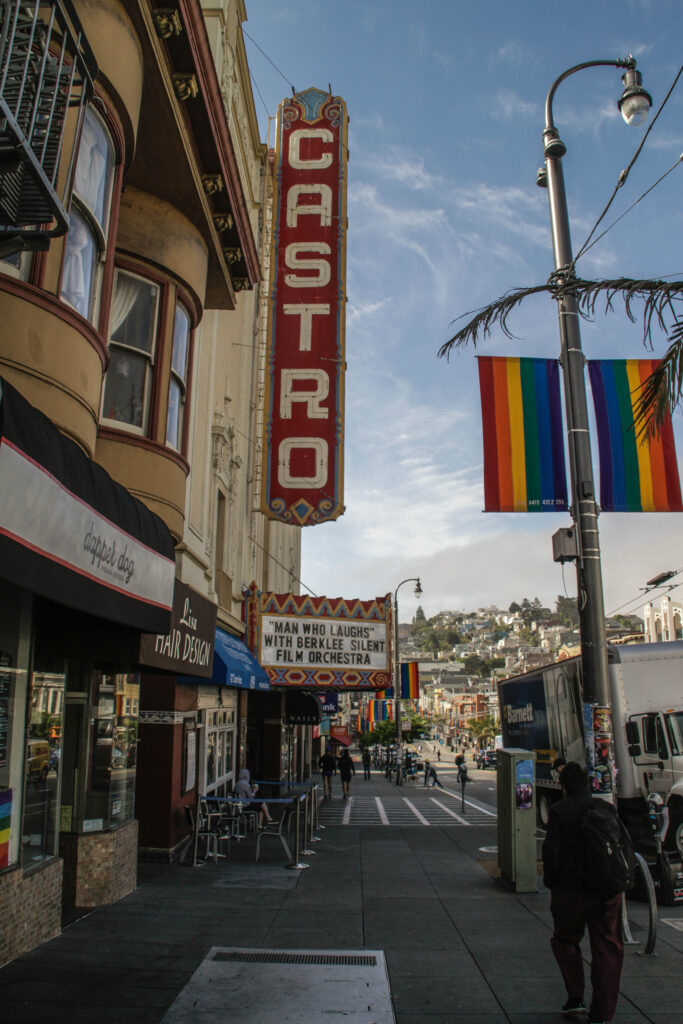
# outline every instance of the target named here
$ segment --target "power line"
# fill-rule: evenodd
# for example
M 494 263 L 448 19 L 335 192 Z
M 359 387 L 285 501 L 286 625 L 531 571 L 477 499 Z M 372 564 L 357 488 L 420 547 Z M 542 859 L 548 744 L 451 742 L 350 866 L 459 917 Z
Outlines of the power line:
M 640 202 L 644 198 L 657 186 L 677 167 L 683 162 L 683 155 L 682 153 L 672 166 L 665 172 L 615 220 L 599 235 L 589 244 L 585 243 L 579 255 L 585 254 L 594 246 Z
M 267 557 L 274 561 L 278 566 L 286 571 L 289 575 L 292 578 L 309 592 L 312 596 L 317 597 L 319 596 L 298 577 L 296 575 L 291 568 L 283 564 L 277 559 L 258 541 L 252 535 L 248 535 L 250 540 L 265 553 Z
M 269 119 L 271 116 L 262 94 L 259 88 L 253 73 L 250 68 L 250 76 L 253 86 L 262 102 L 266 115 Z
M 294 85 L 274 62 L 256 42 L 242 26 L 243 35 L 247 37 L 272 66 L 291 88 L 293 92 L 296 92 Z
M 681 66 L 673 82 L 650 124 L 629 164 L 620 174 L 611 196 L 580 250 L 573 260 L 572 269 L 574 269 L 578 260 L 585 251 L 596 230 L 606 215 L 614 200 L 618 191 L 625 183 L 631 170 L 638 158 L 650 133 L 653 129 L 657 121 L 680 77 L 683 72 L 683 66 Z
M 668 593 L 683 585 L 682 583 L 666 585 L 662 584 L 646 587 L 641 589 L 641 593 L 637 596 L 628 600 L 607 615 L 608 618 L 615 614 L 622 609 L 632 604 L 642 603 L 645 597 L 649 594 L 659 590 L 664 590 Z M 672 579 L 683 571 L 683 567 L 672 572 L 668 578 Z

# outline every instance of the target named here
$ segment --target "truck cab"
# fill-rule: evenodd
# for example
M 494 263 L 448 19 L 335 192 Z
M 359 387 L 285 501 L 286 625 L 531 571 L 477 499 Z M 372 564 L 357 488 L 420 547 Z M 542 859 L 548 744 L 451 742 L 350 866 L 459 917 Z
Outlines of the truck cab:
M 683 859 L 683 710 L 667 709 L 662 711 L 631 715 L 626 725 L 626 734 L 633 772 L 643 797 L 655 792 L 660 793 L 667 807 L 669 820 L 665 841 L 670 850 L 676 848 Z

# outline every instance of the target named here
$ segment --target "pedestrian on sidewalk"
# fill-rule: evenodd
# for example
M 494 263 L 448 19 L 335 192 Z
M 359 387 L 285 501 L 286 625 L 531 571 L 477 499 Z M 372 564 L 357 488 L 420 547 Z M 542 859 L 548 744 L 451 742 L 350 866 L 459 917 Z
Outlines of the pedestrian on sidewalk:
M 343 798 L 350 798 L 350 786 L 351 776 L 355 774 L 355 767 L 347 749 L 344 749 L 339 759 L 339 771 L 342 784 L 343 794 Z
M 323 778 L 324 798 L 331 797 L 332 793 L 331 784 L 333 775 L 336 769 L 336 763 L 331 751 L 331 747 L 327 745 L 326 751 L 320 759 L 319 765 Z
M 429 778 L 431 781 L 431 788 L 437 785 L 441 788 L 444 788 L 442 784 L 438 778 L 436 771 L 434 767 L 430 765 L 429 772 Z
M 566 1016 L 585 1015 L 583 954 L 580 945 L 587 926 L 592 954 L 591 972 L 592 1000 L 589 1011 L 589 1021 L 593 1024 L 606 1024 L 613 1019 L 617 1004 L 623 960 L 623 943 L 621 913 L 622 895 L 586 888 L 579 876 L 580 830 L 583 816 L 592 801 L 586 772 L 577 762 L 569 762 L 561 771 L 560 780 L 564 798 L 551 806 L 550 819 L 542 850 L 544 883 L 551 891 L 551 907 L 554 929 L 550 944 L 564 980 L 568 997 L 561 1011 Z
M 371 756 L 368 748 L 367 747 L 363 749 L 362 760 L 364 772 L 364 780 L 370 780 L 371 776 Z

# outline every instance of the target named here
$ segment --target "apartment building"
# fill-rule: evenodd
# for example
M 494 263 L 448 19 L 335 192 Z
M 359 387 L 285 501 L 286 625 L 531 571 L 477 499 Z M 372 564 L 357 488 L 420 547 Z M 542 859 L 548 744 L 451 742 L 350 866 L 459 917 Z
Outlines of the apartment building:
M 279 770 L 282 702 L 256 663 L 240 675 L 230 659 L 250 657 L 244 644 L 243 597 L 250 583 L 273 590 L 294 591 L 299 577 L 299 530 L 266 521 L 258 510 L 258 485 L 270 170 L 266 148 L 259 138 L 241 29 L 246 13 L 242 0 L 180 0 L 158 8 L 146 0 L 55 0 L 4 4 L 0 91 L 4 117 L 0 151 L 0 462 L 0 904 L 6 926 L 0 944 L 1 963 L 59 931 L 63 917 L 121 897 L 135 886 L 139 847 L 152 856 L 174 857 L 188 832 L 184 811 L 200 792 L 226 793 L 242 763 Z

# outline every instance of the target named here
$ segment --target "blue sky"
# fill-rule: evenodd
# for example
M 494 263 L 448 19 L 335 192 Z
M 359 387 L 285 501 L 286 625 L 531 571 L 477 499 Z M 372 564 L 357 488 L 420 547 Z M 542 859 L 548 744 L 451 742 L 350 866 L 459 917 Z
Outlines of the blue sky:
M 303 530 L 302 582 L 318 595 L 366 598 L 392 591 L 405 577 L 421 576 L 425 614 L 537 597 L 552 607 L 558 594 L 576 595 L 575 569 L 552 562 L 552 533 L 570 523 L 568 514 L 484 514 L 481 416 L 474 350 L 455 351 L 448 362 L 437 357 L 438 348 L 453 333 L 452 320 L 516 287 L 545 283 L 553 267 L 546 192 L 534 184 L 542 158 L 545 95 L 553 81 L 567 68 L 585 61 L 635 54 L 656 111 L 682 64 L 683 8 L 678 0 L 576 0 L 571 5 L 530 0 L 385 0 L 381 2 L 310 0 L 247 0 L 246 43 L 263 137 L 282 97 L 311 86 L 331 89 L 346 100 L 350 121 L 345 492 L 346 513 L 339 521 Z M 586 238 L 647 128 L 627 128 L 615 107 L 622 90 L 619 70 L 603 68 L 583 71 L 561 85 L 554 105 L 555 121 L 568 148 L 564 164 L 575 253 Z M 579 261 L 578 272 L 583 277 L 683 277 L 683 163 Z M 600 518 L 606 612 L 624 604 L 637 611 L 639 588 L 658 572 L 683 566 L 682 515 L 603 514 Z M 669 100 L 605 223 L 609 224 L 676 162 L 683 151 L 683 77 Z M 477 347 L 481 355 L 559 356 L 556 309 L 547 297 L 526 301 L 510 322 L 518 340 L 509 341 L 498 331 Z M 645 357 L 641 323 L 633 325 L 620 310 L 581 326 L 587 358 Z M 417 603 L 408 584 L 400 591 L 401 618 L 413 615 Z M 683 451 L 682 420 L 675 421 L 679 457 Z M 665 352 L 664 336 L 655 338 L 655 355 Z

